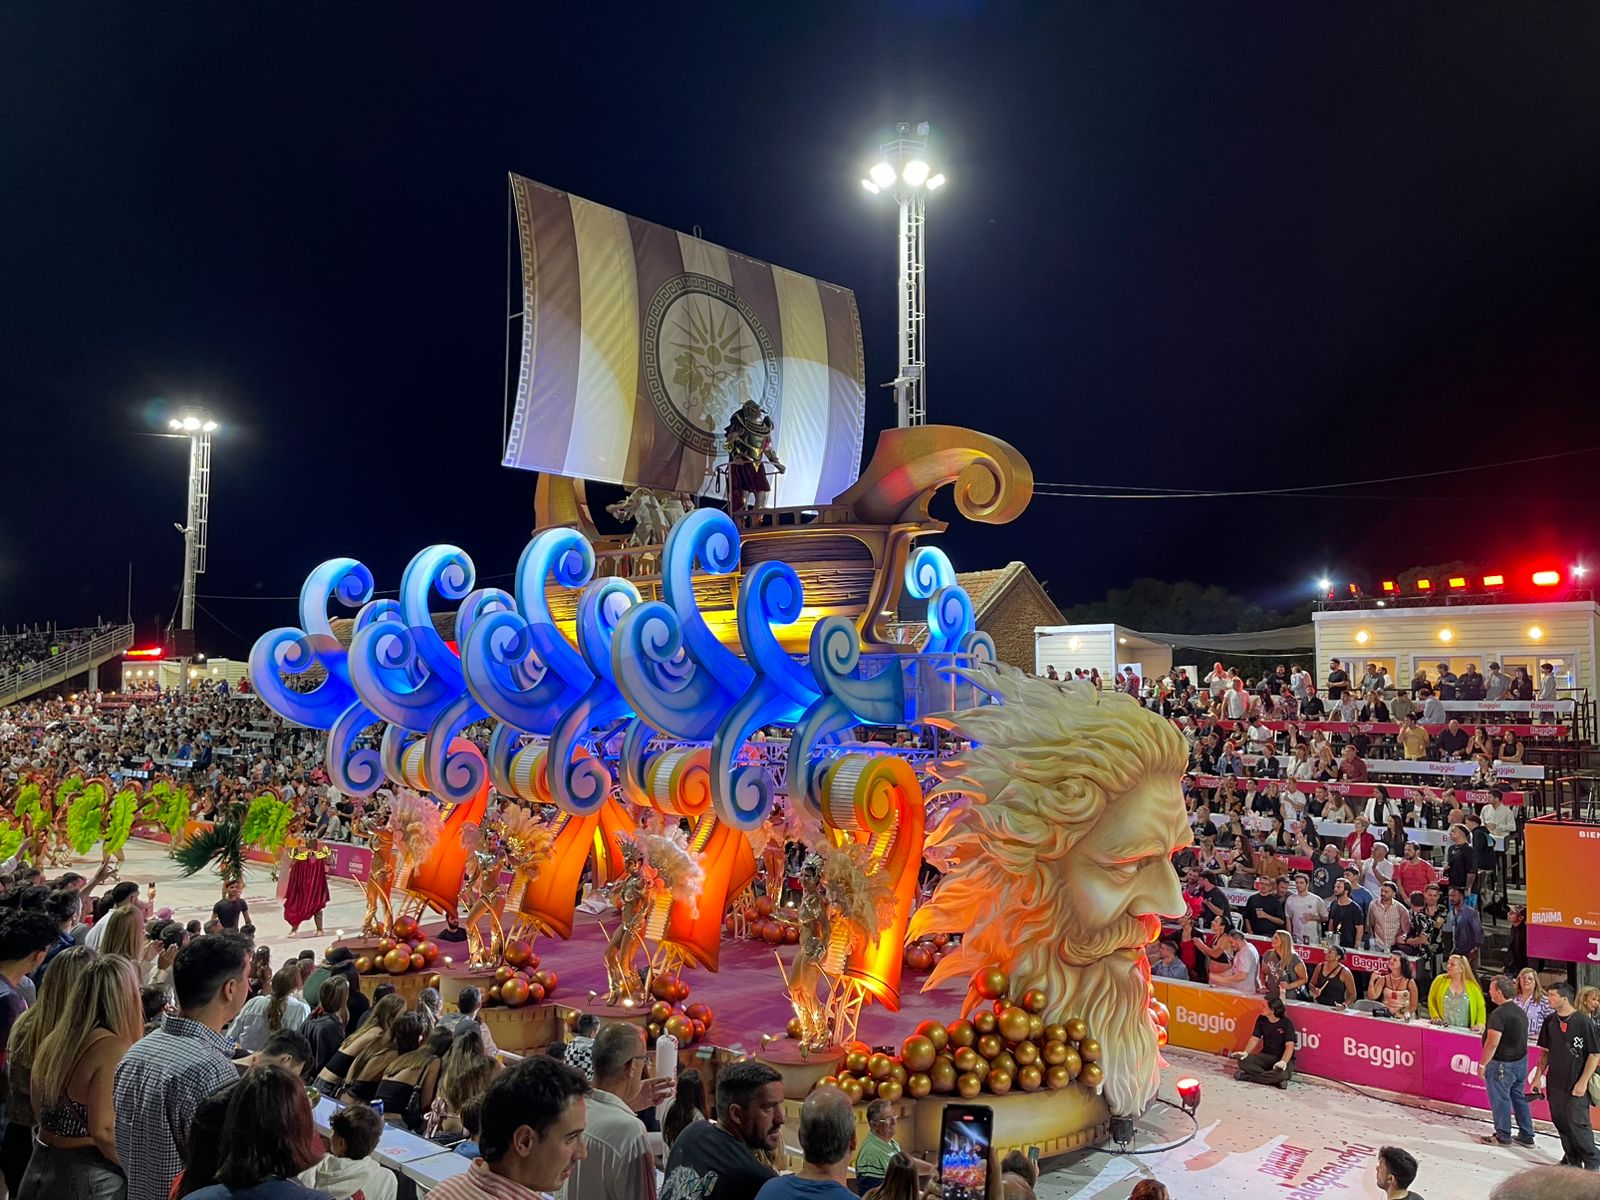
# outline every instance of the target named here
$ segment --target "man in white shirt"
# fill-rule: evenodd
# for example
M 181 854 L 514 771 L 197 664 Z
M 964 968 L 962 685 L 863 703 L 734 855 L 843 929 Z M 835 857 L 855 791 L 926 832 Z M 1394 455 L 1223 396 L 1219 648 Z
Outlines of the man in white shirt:
M 1441 725 L 1446 723 L 1448 716 L 1444 703 L 1439 697 L 1430 691 L 1422 700 L 1420 721 L 1424 725 Z
M 1372 844 L 1371 857 L 1362 863 L 1360 884 L 1376 896 L 1383 884 L 1390 883 L 1393 879 L 1394 864 L 1388 859 L 1388 847 L 1380 841 Z
M 1539 701 L 1553 701 L 1557 699 L 1557 681 L 1552 663 L 1541 663 L 1538 696 Z
M 1480 810 L 1481 823 L 1495 839 L 1508 838 L 1516 829 L 1516 818 L 1514 810 L 1505 804 L 1501 788 L 1490 788 L 1491 801 Z
M 1294 877 L 1295 892 L 1287 898 L 1285 908 L 1293 941 L 1304 944 L 1313 944 L 1319 939 L 1321 926 L 1327 919 L 1327 908 L 1323 899 L 1309 889 L 1309 876 L 1301 872 Z
M 1290 692 L 1297 701 L 1304 701 L 1308 695 L 1308 689 L 1311 684 L 1311 676 L 1298 664 L 1293 664 L 1289 679 Z
M 1509 680 L 1504 674 L 1499 663 L 1492 661 L 1489 665 L 1489 673 L 1485 681 L 1485 701 L 1499 701 L 1504 699 L 1509 689 Z
M 1242 995 L 1253 996 L 1259 994 L 1259 954 L 1243 935 L 1232 930 L 1222 933 L 1217 944 L 1232 957 L 1228 967 L 1218 968 L 1214 965 L 1210 981 L 1211 985 L 1221 990 L 1227 990 Z
M 655 1200 L 657 1195 L 653 1154 L 643 1122 L 635 1114 L 636 1110 L 656 1103 L 653 1082 L 644 1078 L 643 1068 L 648 1056 L 642 1027 L 619 1022 L 605 1025 L 595 1038 L 592 1056 L 594 1091 L 588 1096 L 584 1135 L 588 1156 L 575 1163 L 565 1191 L 567 1200 Z

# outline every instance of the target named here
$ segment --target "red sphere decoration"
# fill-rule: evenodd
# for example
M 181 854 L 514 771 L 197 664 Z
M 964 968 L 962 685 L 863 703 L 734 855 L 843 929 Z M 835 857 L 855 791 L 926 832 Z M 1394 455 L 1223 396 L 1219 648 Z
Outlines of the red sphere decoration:
M 410 968 L 416 970 L 423 970 L 427 964 L 425 957 L 421 952 L 412 952 L 409 957 Z
M 384 970 L 393 975 L 405 974 L 411 967 L 411 955 L 402 948 L 394 947 L 384 954 L 382 963 Z
M 425 940 L 418 944 L 416 952 L 422 955 L 426 965 L 431 966 L 438 961 L 441 952 L 437 944 L 431 941 Z
M 695 1020 L 706 1021 L 710 1018 L 710 1008 L 702 1002 L 696 1002 L 686 1006 L 684 1010 L 686 1015 Z
M 429 974 L 425 982 L 425 986 L 433 988 L 437 990 L 440 986 L 441 980 L 441 976 L 437 973 Z
M 516 974 L 511 967 L 502 964 L 497 966 L 494 972 L 495 982 L 503 984 L 509 980 Z
M 355 963 L 356 970 L 362 975 L 371 974 L 375 969 L 374 959 L 372 957 L 363 955 L 356 958 Z
M 508 943 L 505 949 L 505 962 L 512 966 L 520 968 L 527 965 L 532 955 L 532 945 L 524 939 L 517 939 Z
M 705 1021 L 691 1018 L 694 1030 L 694 1036 L 695 1040 L 703 1039 L 706 1029 Z
M 755 906 L 759 915 L 764 916 L 770 916 L 775 908 L 771 897 L 763 895 L 757 898 L 755 902 Z
M 395 948 L 395 939 L 388 937 L 383 937 L 378 940 L 376 948 L 376 954 L 380 959 L 390 951 Z
M 785 923 L 783 927 L 784 931 L 784 940 L 786 944 L 794 945 L 798 943 L 799 939 L 799 930 L 797 925 L 789 924 Z
M 782 944 L 785 940 L 785 928 L 783 923 L 773 921 L 767 923 L 763 932 L 764 940 L 770 944 Z
M 492 1004 L 501 1004 L 501 984 L 492 984 L 486 990 L 485 994 L 487 1003 Z
M 993 1000 L 1005 996 L 1009 987 L 1009 979 L 1006 972 L 997 966 L 991 966 L 977 975 L 973 982 L 978 994 L 985 999 Z
M 652 1004 L 650 1011 L 650 1020 L 658 1022 L 665 1022 L 673 1013 L 672 1007 L 668 1002 L 658 1000 Z
M 652 996 L 657 1000 L 671 1003 L 674 998 L 674 990 L 672 986 L 672 980 L 666 976 L 657 976 L 651 980 L 650 991 Z
M 927 970 L 931 967 L 934 956 L 930 949 L 920 944 L 913 946 L 906 951 L 905 958 L 905 963 L 908 968 L 917 972 L 922 972 Z
M 803 1028 L 800 1018 L 796 1017 L 791 1017 L 786 1026 L 786 1037 L 793 1039 L 798 1039 L 802 1036 Z
M 681 1014 L 675 1014 L 663 1024 L 664 1032 L 673 1036 L 683 1045 L 689 1045 L 694 1040 L 694 1026 L 691 1020 Z
M 420 928 L 420 923 L 414 915 L 404 915 L 395 919 L 391 927 L 394 937 L 400 940 L 409 941 L 419 936 Z
M 1048 1002 L 1048 998 L 1043 989 L 1031 988 L 1024 993 L 1020 1005 L 1029 1013 L 1038 1014 L 1043 1012 Z
M 539 1003 L 543 1001 L 546 997 L 546 991 L 543 986 L 536 981 L 532 981 L 528 983 L 530 1002 Z

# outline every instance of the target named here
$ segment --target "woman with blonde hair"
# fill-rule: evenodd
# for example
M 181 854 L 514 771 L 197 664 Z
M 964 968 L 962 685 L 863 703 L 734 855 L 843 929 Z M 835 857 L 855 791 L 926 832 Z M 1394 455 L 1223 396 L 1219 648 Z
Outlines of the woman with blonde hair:
M 346 1038 L 321 1070 L 317 1078 L 318 1086 L 331 1093 L 343 1086 L 355 1060 L 373 1046 L 386 1044 L 395 1021 L 405 1012 L 405 1001 L 397 995 L 391 994 L 384 997 L 373 1006 L 360 1028 Z
M 143 1031 L 137 968 L 123 956 L 103 954 L 72 984 L 57 1023 L 38 1048 L 33 1067 L 31 1098 L 38 1125 L 35 1148 L 16 1200 L 123 1200 L 128 1184 L 117 1159 L 114 1078 L 118 1064 Z
M 161 946 L 160 942 L 148 942 L 145 937 L 145 917 L 138 907 L 132 904 L 116 908 L 106 919 L 106 931 L 97 948 L 102 956 L 116 955 L 129 960 L 138 972 L 140 987 L 148 981 Z
M 72 987 L 98 957 L 96 951 L 87 947 L 71 947 L 53 958 L 38 990 L 36 1002 L 18 1018 L 12 1028 L 7 1049 L 7 1088 L 6 1113 L 8 1121 L 0 1148 L 0 1166 L 10 1195 L 17 1196 L 32 1152 L 35 1117 L 31 1099 L 32 1068 L 39 1046 L 60 1020 Z
M 1515 994 L 1510 998 L 1526 1015 L 1528 1026 L 1528 1046 L 1529 1050 L 1525 1078 L 1532 1078 L 1539 1061 L 1538 1036 L 1545 1021 L 1552 1015 L 1553 1011 L 1545 998 L 1545 989 L 1532 967 L 1525 967 L 1515 975 Z M 1578 1005 L 1579 1011 L 1587 1011 L 1583 1004 L 1583 994 L 1579 993 Z M 1591 987 L 1584 990 L 1600 996 L 1600 990 Z
M 270 993 L 250 998 L 241 1010 L 233 1028 L 233 1036 L 241 1050 L 251 1054 L 258 1053 L 272 1034 L 284 1029 L 298 1031 L 310 1015 L 309 1005 L 294 994 L 299 985 L 300 975 L 297 963 L 292 961 L 279 969 L 272 978 Z
M 1281 929 L 1274 932 L 1271 947 L 1262 957 L 1260 968 L 1260 981 L 1263 993 L 1268 996 L 1280 995 L 1285 999 L 1299 999 L 1309 982 L 1309 972 L 1304 962 L 1296 952 L 1289 931 Z
M 1434 980 L 1429 990 L 1428 1003 L 1429 1016 L 1435 1023 L 1450 1027 L 1482 1029 L 1486 1020 L 1486 1010 L 1483 992 L 1473 976 L 1467 958 L 1458 954 L 1452 954 L 1447 961 L 1445 973 Z
M 1578 1010 L 1593 1019 L 1600 1015 L 1600 987 L 1592 986 L 1585 986 L 1577 993 L 1575 1005 Z
M 428 1136 L 438 1131 L 457 1132 L 462 1129 L 460 1115 L 469 1101 L 483 1096 L 501 1068 L 498 1059 L 487 1053 L 480 1029 L 475 1025 L 464 1028 L 445 1055 L 437 1090 L 428 1119 Z

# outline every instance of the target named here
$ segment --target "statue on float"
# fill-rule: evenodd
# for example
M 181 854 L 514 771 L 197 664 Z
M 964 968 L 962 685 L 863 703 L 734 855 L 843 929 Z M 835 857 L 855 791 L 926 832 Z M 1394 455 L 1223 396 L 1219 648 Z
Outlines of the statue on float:
M 378 809 L 363 823 L 372 852 L 369 873 L 363 884 L 367 905 L 362 924 L 362 936 L 379 937 L 389 934 L 394 918 L 391 899 L 392 890 L 400 874 L 414 864 L 425 859 L 442 832 L 442 820 L 438 807 L 418 794 L 402 788 L 390 801 L 386 818 L 382 809 Z
M 733 414 L 723 432 L 723 439 L 728 458 L 727 468 L 731 512 L 736 514 L 745 510 L 753 500 L 753 507 L 769 507 L 770 487 L 764 465 L 769 463 L 781 475 L 787 469 L 777 456 L 772 443 L 774 424 L 769 414 L 753 399 L 748 399 Z
M 871 871 L 871 849 L 857 842 L 808 856 L 801 873 L 802 894 L 798 909 L 800 941 L 787 978 L 790 1000 L 799 1023 L 802 1049 L 818 1050 L 848 1041 L 852 991 L 844 977 L 845 959 L 856 947 L 874 942 L 895 917 L 894 883 L 887 873 Z M 824 994 L 818 996 L 818 983 L 824 984 Z
M 1144 947 L 1160 935 L 1160 918 L 1182 915 L 1186 908 L 1169 856 L 1192 841 L 1179 784 L 1188 759 L 1182 738 L 1172 726 L 1129 696 L 1098 692 L 1090 683 L 1052 683 L 998 665 L 962 672 L 997 701 L 939 722 L 973 743 L 969 753 L 940 765 L 942 789 L 964 795 L 930 840 L 948 848 L 955 864 L 911 922 L 909 938 L 952 928 L 966 931 L 961 946 L 938 964 L 924 987 L 967 978 L 996 963 L 1008 974 L 1016 993 L 1035 987 L 1049 996 L 1048 1023 L 1081 1016 L 1096 1033 L 1102 1048 L 1105 1098 L 1113 1115 L 1138 1116 L 1156 1092 L 1159 1064 L 1158 1033 L 1147 1008 L 1151 988 Z
M 623 500 L 607 506 L 606 511 L 620 521 L 632 521 L 633 525 L 624 545 L 629 548 L 663 546 L 672 527 L 694 507 L 693 497 L 677 494 L 670 491 L 640 486 L 633 488 Z M 640 554 L 629 563 L 633 574 L 653 573 L 657 566 L 657 554 Z
M 636 966 L 639 951 L 644 951 L 649 962 L 648 941 L 661 941 L 674 900 L 688 904 L 691 917 L 698 914 L 698 900 L 705 874 L 676 832 L 663 835 L 640 832 L 620 840 L 625 872 L 614 886 L 620 907 L 618 927 L 609 935 L 604 956 L 608 985 L 605 1003 L 612 1005 L 648 1002 L 648 981 Z

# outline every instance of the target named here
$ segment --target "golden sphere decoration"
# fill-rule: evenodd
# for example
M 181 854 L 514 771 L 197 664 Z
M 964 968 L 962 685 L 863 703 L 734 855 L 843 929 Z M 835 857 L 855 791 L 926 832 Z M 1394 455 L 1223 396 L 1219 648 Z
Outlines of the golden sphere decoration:
M 845 1067 L 851 1074 L 858 1075 L 866 1071 L 869 1057 L 865 1052 L 852 1051 L 846 1054 Z
M 974 1099 L 981 1093 L 983 1086 L 983 1079 L 977 1074 L 973 1072 L 962 1072 L 956 1080 L 956 1093 L 965 1099 Z
M 972 1024 L 978 1035 L 991 1034 L 995 1032 L 998 1027 L 998 1020 L 996 1014 L 987 1010 L 981 1010 L 973 1014 Z
M 938 1058 L 928 1073 L 932 1091 L 939 1094 L 948 1094 L 955 1089 L 958 1073 L 956 1066 L 952 1060 L 947 1058 Z
M 937 1053 L 937 1048 L 929 1037 L 919 1034 L 913 1034 L 902 1043 L 901 1052 L 901 1059 L 907 1071 L 914 1073 L 927 1071 L 932 1065 Z
M 1040 1048 L 1031 1041 L 1024 1041 L 1017 1044 L 1012 1048 L 1011 1053 L 1017 1063 L 1024 1066 L 1037 1063 L 1040 1057 Z
M 1057 1090 L 1067 1087 L 1072 1081 L 1072 1075 L 1064 1065 L 1052 1065 L 1047 1069 L 1045 1077 L 1048 1087 L 1053 1090 Z
M 962 1019 L 952 1022 L 947 1028 L 947 1043 L 949 1047 L 969 1047 L 973 1045 L 977 1035 L 974 1025 L 971 1021 Z
M 1033 988 L 1027 990 L 1022 997 L 1021 1004 L 1026 1011 L 1032 1014 L 1039 1014 L 1043 1012 L 1048 1002 L 1047 994 L 1041 989 Z
M 1072 1076 L 1078 1076 L 1084 1065 L 1078 1052 L 1069 1048 L 1063 1064 Z
M 396 947 L 386 952 L 383 957 L 383 968 L 392 975 L 402 975 L 411 969 L 412 961 L 410 952 L 404 948 Z
M 1098 1087 L 1104 1080 L 1104 1072 L 1098 1063 L 1087 1063 L 1077 1077 L 1079 1082 L 1090 1088 Z
M 1080 1018 L 1072 1018 L 1065 1024 L 1068 1040 L 1075 1042 L 1080 1042 L 1086 1037 L 1088 1032 L 1086 1022 Z
M 1101 1055 L 1101 1046 L 1097 1040 L 1090 1038 L 1079 1041 L 1078 1052 L 1083 1062 L 1087 1064 L 1097 1063 Z
M 1008 1006 L 999 1014 L 997 1021 L 999 1032 L 1006 1041 L 1016 1043 L 1027 1039 L 1029 1032 L 1029 1014 L 1019 1006 Z
M 1013 1076 L 1008 1072 L 993 1068 L 989 1073 L 985 1082 L 990 1091 L 998 1095 L 1004 1095 L 1010 1091 L 1013 1083 Z
M 827 1075 L 818 1080 L 816 1086 L 820 1088 L 827 1087 L 832 1087 L 837 1088 L 839 1085 L 839 1080 L 837 1076 L 831 1075 Z
M 888 1055 L 881 1053 L 875 1053 L 868 1059 L 867 1068 L 868 1074 L 875 1079 L 883 1079 L 889 1076 L 892 1061 Z
M 1028 1064 L 1020 1067 L 1016 1076 L 1016 1085 L 1026 1092 L 1038 1091 L 1044 1082 L 1044 1076 L 1039 1064 Z
M 1049 1041 L 1065 1042 L 1069 1040 L 1067 1029 L 1065 1023 L 1052 1023 L 1046 1025 L 1044 1029 L 1044 1040 Z
M 931 1077 L 925 1073 L 918 1072 L 909 1074 L 904 1086 L 905 1093 L 914 1099 L 920 1099 L 929 1095 L 932 1090 Z
M 862 1100 L 864 1093 L 864 1087 L 859 1080 L 852 1078 L 847 1080 L 842 1080 L 839 1086 L 844 1093 L 851 1099 L 852 1103 L 858 1103 Z
M 1045 1042 L 1040 1052 L 1043 1061 L 1048 1065 L 1059 1065 L 1066 1062 L 1070 1049 L 1064 1041 L 1051 1040 Z
M 877 1098 L 883 1100 L 892 1102 L 900 1099 L 903 1093 L 903 1086 L 899 1081 L 889 1078 L 880 1082 L 877 1091 Z
M 942 1023 L 930 1019 L 919 1023 L 915 1030 L 915 1034 L 927 1038 L 932 1044 L 936 1052 L 941 1052 L 946 1049 L 949 1042 L 949 1035 L 947 1029 Z
M 992 966 L 976 975 L 973 985 L 980 996 L 991 1000 L 1003 997 L 1009 989 L 1009 978 L 1006 972 L 997 966 Z
M 1000 1070 L 1014 1077 L 1018 1067 L 1017 1061 L 1009 1051 L 1003 1050 L 989 1062 L 990 1070 Z
M 979 1054 L 985 1059 L 992 1061 L 1003 1049 L 1003 1042 L 997 1034 L 987 1033 L 978 1038 L 977 1049 Z
M 976 1071 L 984 1061 L 975 1048 L 971 1047 L 960 1047 L 953 1057 L 953 1064 L 956 1070 L 960 1072 Z
M 1029 1028 L 1028 1037 L 1033 1040 L 1038 1041 L 1043 1039 L 1046 1024 L 1042 1016 L 1036 1013 L 1029 1013 Z
M 903 1086 L 909 1074 L 902 1062 L 891 1060 L 889 1078 Z

